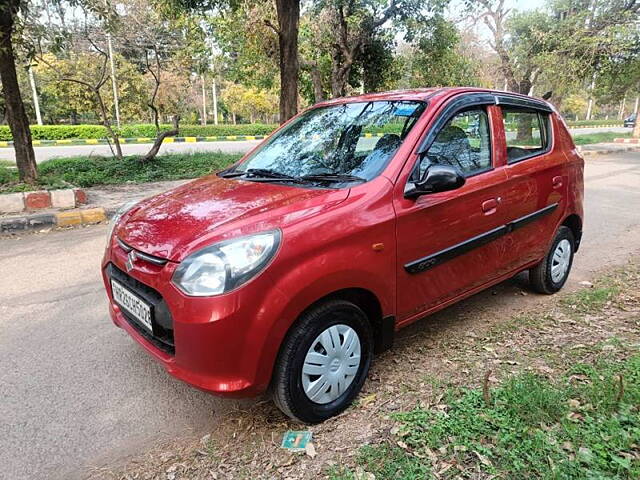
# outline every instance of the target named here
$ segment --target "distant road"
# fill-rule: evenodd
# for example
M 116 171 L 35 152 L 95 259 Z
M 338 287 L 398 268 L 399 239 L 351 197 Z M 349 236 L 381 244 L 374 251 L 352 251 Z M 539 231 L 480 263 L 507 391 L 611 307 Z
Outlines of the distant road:
M 216 151 L 231 153 L 244 153 L 259 144 L 262 140 L 252 140 L 248 141 L 224 141 L 189 143 L 166 143 L 161 148 L 160 153 L 178 153 Z M 111 153 L 108 145 L 77 145 L 73 146 L 44 146 L 35 148 L 36 160 L 40 162 L 56 157 L 85 156 L 93 155 L 100 156 L 107 156 Z M 620 127 L 600 127 L 598 128 L 579 128 L 571 129 L 571 134 L 576 135 L 603 132 L 625 133 L 631 130 Z M 125 155 L 129 155 L 146 153 L 150 147 L 150 144 L 123 144 L 122 148 Z M 15 153 L 13 148 L 0 148 L 0 160 L 15 160 Z

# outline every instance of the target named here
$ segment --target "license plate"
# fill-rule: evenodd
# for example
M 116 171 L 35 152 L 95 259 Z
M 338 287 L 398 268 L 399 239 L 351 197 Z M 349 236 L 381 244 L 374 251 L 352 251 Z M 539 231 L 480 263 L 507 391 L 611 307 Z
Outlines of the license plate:
M 143 325 L 152 333 L 151 312 L 151 306 L 116 281 L 112 279 L 111 282 L 113 298 L 115 302 Z

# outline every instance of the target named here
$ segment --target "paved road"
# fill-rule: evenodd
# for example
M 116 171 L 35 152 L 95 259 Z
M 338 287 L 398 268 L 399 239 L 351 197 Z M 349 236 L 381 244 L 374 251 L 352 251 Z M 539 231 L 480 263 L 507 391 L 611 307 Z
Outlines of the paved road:
M 83 229 L 26 236 L 20 239 L 0 239 L 0 398 L 0 479 L 80 479 L 88 468 L 140 453 L 163 439 L 194 435 L 215 427 L 218 417 L 239 403 L 218 399 L 188 387 L 172 379 L 123 332 L 111 324 L 99 272 L 99 264 L 105 240 L 106 226 L 96 226 Z M 587 218 L 584 242 L 575 264 L 569 288 L 606 265 L 624 262 L 630 253 L 640 248 L 640 152 L 590 159 L 587 166 L 586 203 Z M 476 311 L 491 309 L 500 312 L 521 309 L 523 301 L 544 301 L 545 297 L 516 295 L 519 286 L 514 280 L 497 287 L 498 296 L 486 291 L 464 302 L 459 308 Z
M 160 153 L 179 153 L 208 151 L 239 152 L 243 153 L 260 143 L 260 139 L 255 141 L 230 141 L 187 143 L 170 143 L 162 145 Z M 65 146 L 35 147 L 36 161 L 41 162 L 52 158 L 85 155 L 110 155 L 110 148 L 106 145 L 79 145 L 75 146 Z M 621 127 L 600 127 L 602 128 L 572 129 L 571 134 L 576 135 L 600 132 L 612 132 L 621 133 L 630 131 Z M 123 151 L 125 155 L 140 154 L 145 153 L 150 149 L 150 144 L 123 144 Z M 15 153 L 13 148 L 0 148 L 0 160 L 10 160 L 15 161 Z
M 191 152 L 216 151 L 229 152 L 227 153 L 238 152 L 243 153 L 248 151 L 254 146 L 259 144 L 261 140 L 255 140 L 251 141 L 224 141 L 208 142 L 186 143 L 167 143 L 162 145 L 159 153 L 187 153 Z M 91 155 L 100 156 L 110 156 L 111 152 L 108 145 L 75 145 L 71 146 L 50 146 L 34 147 L 37 163 L 53 158 L 75 156 L 87 156 Z M 124 155 L 143 154 L 148 152 L 150 148 L 151 144 L 124 144 L 122 146 Z M 0 160 L 8 160 L 15 161 L 15 153 L 13 148 L 0 148 Z

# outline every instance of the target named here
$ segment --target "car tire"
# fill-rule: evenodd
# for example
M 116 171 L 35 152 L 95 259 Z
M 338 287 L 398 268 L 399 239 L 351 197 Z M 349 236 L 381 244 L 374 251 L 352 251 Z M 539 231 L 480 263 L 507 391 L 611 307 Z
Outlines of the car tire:
M 271 387 L 274 403 L 289 417 L 305 423 L 318 423 L 336 415 L 348 407 L 360 391 L 368 373 L 373 354 L 373 335 L 371 325 L 365 313 L 356 305 L 348 301 L 336 299 L 325 302 L 304 313 L 288 333 L 281 347 L 275 368 Z
M 553 294 L 560 290 L 564 285 L 570 273 L 575 250 L 575 240 L 572 230 L 565 226 L 561 226 L 558 230 L 547 255 L 539 264 L 529 270 L 529 275 L 530 283 L 534 291 L 544 294 Z

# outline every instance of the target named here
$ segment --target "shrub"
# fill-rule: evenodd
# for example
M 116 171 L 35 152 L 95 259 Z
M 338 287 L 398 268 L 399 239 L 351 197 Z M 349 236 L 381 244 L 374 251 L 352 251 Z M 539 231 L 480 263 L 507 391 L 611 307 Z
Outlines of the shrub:
M 106 129 L 100 125 L 47 125 L 43 126 L 31 125 L 32 139 L 41 140 L 81 139 L 106 138 Z M 203 136 L 252 135 L 267 135 L 275 129 L 278 125 L 258 124 L 250 124 L 228 125 L 185 125 L 180 127 L 180 136 Z M 133 124 L 120 127 L 120 135 L 126 138 L 149 137 L 156 137 L 155 125 L 151 124 Z M 8 141 L 13 139 L 8 126 L 0 126 L 0 141 Z M 161 125 L 161 129 L 170 129 L 171 125 Z

